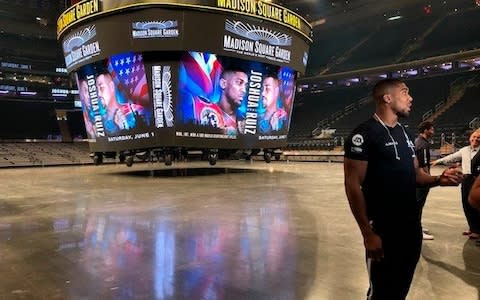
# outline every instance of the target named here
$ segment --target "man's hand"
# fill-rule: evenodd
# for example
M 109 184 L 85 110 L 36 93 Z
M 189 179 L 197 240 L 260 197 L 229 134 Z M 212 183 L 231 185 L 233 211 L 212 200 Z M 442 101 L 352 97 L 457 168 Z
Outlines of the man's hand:
M 285 120 L 287 116 L 285 111 L 283 109 L 279 109 L 281 110 L 278 110 L 271 116 L 270 123 L 272 130 L 277 131 L 281 129 L 281 125 L 280 120 Z
M 372 232 L 373 233 L 371 233 L 364 237 L 364 243 L 367 253 L 367 257 L 370 258 L 375 261 L 381 261 L 384 257 L 382 242 L 381 237 L 376 234 Z
M 244 120 L 240 120 L 238 121 L 237 122 L 237 129 L 240 134 L 245 134 L 246 121 Z
M 131 129 L 129 128 L 128 127 L 128 123 L 126 122 L 126 118 L 122 111 L 119 109 L 118 108 L 115 112 L 114 117 L 114 123 L 121 129 L 119 130 Z
M 441 176 L 440 175 L 439 184 L 441 186 L 456 186 L 460 184 L 463 180 L 463 174 L 459 166 L 455 165 L 444 170 Z

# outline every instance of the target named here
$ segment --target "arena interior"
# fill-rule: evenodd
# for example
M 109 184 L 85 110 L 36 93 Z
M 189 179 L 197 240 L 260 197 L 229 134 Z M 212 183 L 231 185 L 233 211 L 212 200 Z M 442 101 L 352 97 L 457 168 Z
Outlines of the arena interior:
M 361 0 L 284 0 L 275 4 L 299 15 L 311 26 L 311 36 L 301 37 L 310 44 L 305 72 L 296 72 L 295 97 L 283 146 L 223 150 L 211 143 L 190 147 L 171 145 L 158 150 L 143 146 L 131 151 L 97 150 L 92 145 L 77 85 L 82 63 L 73 68 L 62 50 L 62 40 L 71 29 L 59 33 L 58 17 L 73 6 L 101 4 L 105 10 L 109 1 L 1 0 L 0 5 L 0 98 L 3 113 L 0 119 L 0 176 L 2 184 L 0 200 L 0 299 L 327 299 L 365 299 L 368 283 L 363 240 L 349 207 L 344 188 L 343 149 L 345 139 L 357 125 L 371 116 L 376 107 L 370 93 L 374 83 L 385 78 L 399 78 L 406 83 L 414 100 L 410 116 L 400 121 L 416 136 L 418 123 L 427 120 L 435 124 L 432 148 L 432 159 L 448 155 L 469 144 L 469 134 L 480 126 L 480 1 L 467 0 L 426 1 L 422 0 L 377 1 Z M 467 227 L 458 187 L 439 187 L 431 190 L 423 212 L 423 224 L 436 238 L 424 241 L 408 299 L 480 299 L 480 244 L 461 234 Z M 444 167 L 434 166 L 431 174 L 440 174 Z M 107 17 L 119 14 L 121 10 L 105 11 Z M 125 13 L 142 14 L 143 7 Z M 70 26 L 83 25 L 77 9 L 78 22 Z M 182 9 L 191 12 L 195 7 L 185 5 Z M 206 34 L 199 33 L 197 38 L 209 40 Z M 85 21 L 94 20 L 97 16 L 85 16 Z M 162 6 L 164 1 L 145 4 Z

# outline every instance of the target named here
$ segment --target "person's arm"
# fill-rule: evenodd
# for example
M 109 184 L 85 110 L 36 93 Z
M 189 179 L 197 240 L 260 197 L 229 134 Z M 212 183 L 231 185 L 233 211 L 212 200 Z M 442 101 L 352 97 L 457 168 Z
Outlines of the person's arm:
M 430 151 L 426 148 L 421 148 L 417 147 L 416 156 L 418 161 L 419 167 L 423 169 L 426 172 L 424 173 L 429 173 L 429 168 L 427 158 L 427 152 Z
M 354 216 L 362 234 L 364 240 L 364 244 L 367 251 L 367 256 L 375 260 L 379 260 L 383 258 L 383 251 L 381 238 L 373 231 L 368 219 L 365 199 L 361 187 L 365 178 L 368 162 L 366 161 L 350 159 L 345 157 L 344 161 L 345 185 L 346 193 L 352 213 Z
M 470 191 L 469 196 L 469 202 L 473 207 L 478 208 L 480 209 L 480 176 L 478 176 L 473 185 Z
M 438 164 L 448 163 L 452 162 L 461 161 L 462 157 L 462 152 L 461 152 L 463 148 L 462 149 L 444 157 L 436 160 L 432 162 L 432 166 L 434 166 Z
M 463 176 L 462 172 L 455 166 L 452 166 L 444 170 L 441 175 L 432 176 L 419 167 L 417 159 L 415 157 L 414 163 L 416 174 L 416 182 L 418 186 L 434 187 L 437 186 L 455 186 L 461 183 Z

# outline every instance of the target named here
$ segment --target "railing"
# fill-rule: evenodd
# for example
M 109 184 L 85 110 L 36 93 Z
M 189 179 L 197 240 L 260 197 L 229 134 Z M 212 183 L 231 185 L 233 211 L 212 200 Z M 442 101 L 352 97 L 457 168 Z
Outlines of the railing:
M 440 102 L 436 104 L 434 110 L 437 111 L 443 107 L 445 103 L 445 101 L 440 101 Z
M 361 107 L 371 102 L 372 100 L 373 99 L 369 96 L 365 97 L 359 100 L 358 103 L 359 107 Z
M 356 108 L 356 103 L 353 103 L 345 107 L 344 112 L 347 114 L 355 110 Z
M 332 113 L 331 119 L 333 120 L 337 120 L 344 115 L 344 112 L 342 111 L 339 111 L 335 112 L 333 115 Z
M 476 117 L 470 121 L 469 124 L 469 128 L 471 129 L 475 129 L 480 128 L 480 117 Z
M 318 135 L 321 130 L 321 129 L 325 129 L 329 127 L 330 123 L 331 123 L 347 115 L 361 107 L 365 105 L 366 105 L 372 101 L 372 98 L 369 96 L 367 96 L 362 98 L 356 102 L 348 105 L 342 110 L 337 111 L 330 116 L 318 122 L 315 129 L 312 130 L 312 136 Z
M 423 114 L 422 117 L 422 121 L 424 121 L 431 117 L 433 113 L 433 112 L 430 108 L 430 110 Z

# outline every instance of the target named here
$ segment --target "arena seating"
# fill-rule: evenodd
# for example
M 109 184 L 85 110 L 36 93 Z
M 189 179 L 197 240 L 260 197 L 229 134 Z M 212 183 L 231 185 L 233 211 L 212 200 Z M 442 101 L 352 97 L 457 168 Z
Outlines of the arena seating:
M 365 42 L 354 51 L 349 56 L 344 62 L 331 68 L 327 73 L 334 73 L 376 66 L 387 65 L 395 63 L 396 58 L 406 46 L 414 42 L 435 20 L 431 18 L 422 18 L 414 20 L 415 26 L 409 26 L 412 20 L 406 19 L 402 19 L 395 21 L 388 22 L 379 28 L 373 29 L 374 31 Z
M 368 95 L 368 88 L 364 86 L 357 87 L 345 88 L 327 90 L 322 93 L 315 93 L 302 96 L 302 99 L 298 101 L 299 105 L 295 105 L 292 114 L 292 124 L 290 130 L 290 137 L 306 137 L 311 136 L 311 132 L 317 125 L 317 123 L 339 111 L 343 112 L 346 106 L 354 102 L 363 98 Z M 305 120 L 300 122 L 296 121 L 300 119 Z
M 0 145 L 0 167 L 37 166 L 63 165 L 84 164 L 91 164 L 92 162 L 89 156 L 90 151 L 89 150 L 88 143 L 84 142 L 67 143 L 51 142 L 38 142 L 34 143 L 18 142 L 2 142 Z
M 445 113 L 440 116 L 435 122 L 437 130 L 437 138 L 440 133 L 445 133 L 450 142 L 453 133 L 455 137 L 455 145 L 459 147 L 467 145 L 470 133 L 469 122 L 475 118 L 480 116 L 479 103 L 480 87 L 480 83 L 477 82 L 477 86 L 467 88 L 463 97 L 457 102 Z
M 2 129 L 0 132 L 0 139 L 48 139 L 49 136 L 55 135 L 59 135 L 59 130 L 55 112 L 54 104 L 50 102 L 30 101 L 25 101 L 9 99 L 2 99 L 2 116 L 0 119 L 0 126 Z
M 61 48 L 57 46 L 48 40 L 30 39 L 26 37 L 19 38 L 17 35 L 13 35 L 3 34 L 0 40 L 0 48 L 2 48 L 2 55 L 8 54 L 14 56 L 32 59 L 36 61 L 43 61 L 47 60 L 50 61 L 54 61 L 59 57 L 61 57 Z M 54 68 L 55 67 L 51 67 L 49 72 L 53 72 Z M 12 49 L 11 45 L 16 45 L 16 47 Z M 33 43 L 35 43 L 35 47 L 31 47 Z
M 320 28 L 315 33 L 315 41 L 310 50 L 310 57 L 306 72 L 307 76 L 316 75 L 323 71 L 326 75 L 341 72 L 411 61 L 441 55 L 456 53 L 468 50 L 480 48 L 480 31 L 472 29 L 480 17 L 480 8 L 464 10 L 446 15 L 425 16 L 412 18 L 408 16 L 402 19 L 386 22 L 381 26 L 371 26 L 367 23 L 325 31 Z M 370 26 L 370 30 L 364 30 L 365 26 Z M 448 44 L 444 38 L 448 36 Z M 365 32 L 371 32 L 367 36 Z
M 322 70 L 330 63 L 333 63 L 341 55 L 353 47 L 363 39 L 366 31 L 363 25 L 358 26 L 349 26 L 338 31 L 330 30 L 323 31 L 321 27 L 315 34 L 314 41 L 310 48 L 310 58 L 307 67 L 306 76 L 310 76 L 318 74 Z
M 67 120 L 68 126 L 70 130 L 71 136 L 75 138 L 77 137 L 83 138 L 87 138 L 86 133 L 86 131 L 84 123 L 83 115 L 81 111 L 71 111 L 73 112 L 68 112 L 67 116 Z
M 435 56 L 453 53 L 468 50 L 475 49 L 480 47 L 480 32 L 474 29 L 480 17 L 480 9 L 471 10 L 456 14 L 451 14 L 445 17 L 442 21 L 425 39 L 420 47 L 414 51 L 408 56 L 403 59 L 403 61 L 410 61 Z M 445 37 L 448 36 L 448 43 L 446 43 Z
M 478 96 L 480 92 L 480 72 L 472 72 L 449 74 L 406 80 L 407 84 L 414 99 L 413 108 L 409 117 L 401 121 L 413 134 L 417 133 L 416 126 L 426 117 L 434 117 L 434 122 L 437 128 L 434 140 L 439 147 L 442 133 L 449 141 L 452 134 L 456 137 L 455 143 L 457 147 L 466 144 L 468 139 L 469 122 L 476 117 L 480 117 L 478 102 Z M 372 86 L 350 88 L 346 87 L 334 90 L 325 90 L 319 94 L 311 94 L 302 98 L 302 106 L 293 108 L 292 125 L 295 129 L 290 132 L 289 141 L 289 147 L 296 149 L 326 149 L 338 146 L 342 138 L 344 139 L 357 125 L 371 116 L 374 109 L 374 103 L 371 98 L 362 105 L 358 105 L 358 99 L 368 94 Z M 327 116 L 333 113 L 342 105 L 346 107 L 354 107 L 348 113 L 329 124 L 328 128 L 334 130 L 334 134 L 321 141 L 315 139 L 310 133 L 316 128 L 317 117 Z M 342 101 L 335 102 L 336 106 L 331 102 L 343 95 Z M 453 104 L 446 106 L 452 98 L 456 98 Z M 438 111 L 439 115 L 433 115 Z

